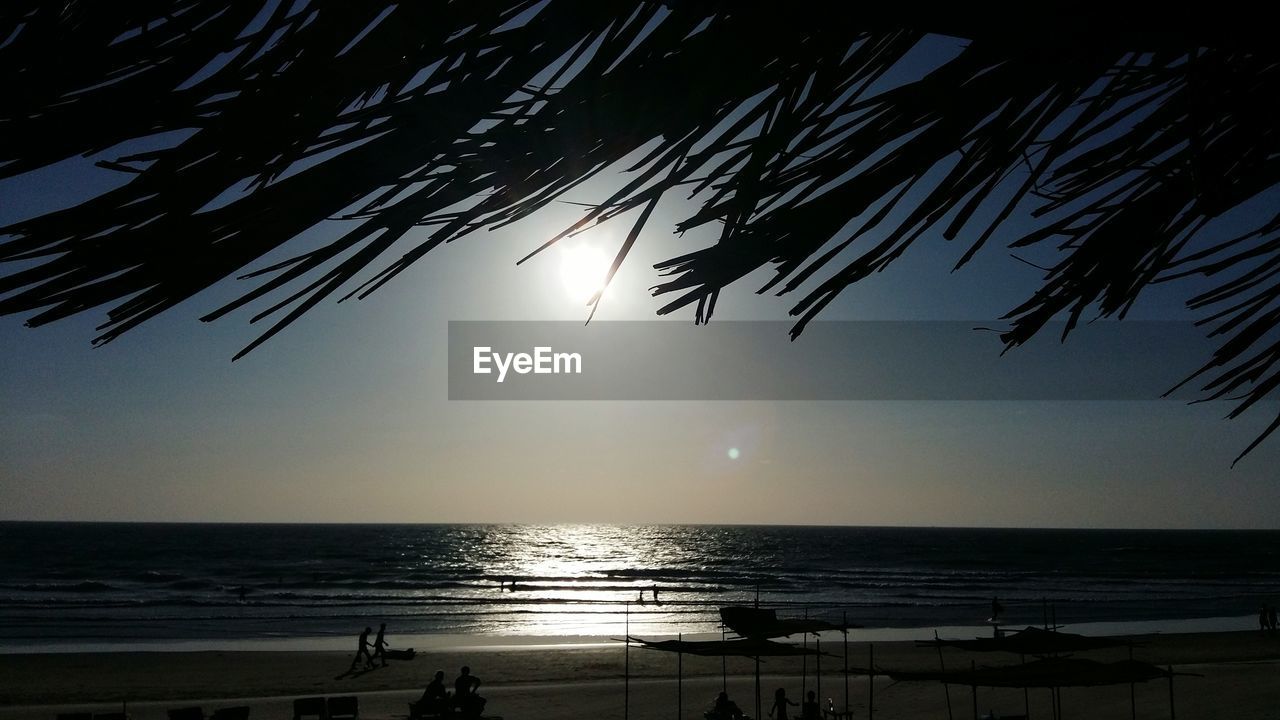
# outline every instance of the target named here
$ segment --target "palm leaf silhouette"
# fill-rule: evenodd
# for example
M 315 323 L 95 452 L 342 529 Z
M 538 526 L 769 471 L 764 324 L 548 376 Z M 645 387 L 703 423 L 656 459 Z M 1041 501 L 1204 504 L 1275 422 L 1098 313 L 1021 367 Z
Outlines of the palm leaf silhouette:
M 0 176 L 10 177 L 77 155 L 91 155 L 139 138 L 175 133 L 170 145 L 103 162 L 133 180 L 90 201 L 5 227 L 0 260 L 17 262 L 0 280 L 0 313 L 24 313 L 35 326 L 108 304 L 101 344 L 230 275 L 257 279 L 258 285 L 204 320 L 260 302 L 252 321 L 274 321 L 238 358 L 326 298 L 365 297 L 442 243 L 525 218 L 621 160 L 641 154 L 612 195 L 554 238 L 639 210 L 609 275 L 623 262 L 658 200 L 673 191 L 698 197 L 702 205 L 674 229 L 720 224 L 717 243 L 659 264 L 663 314 L 691 306 L 699 323 L 710 319 L 720 290 L 764 266 L 774 270 L 761 292 L 796 293 L 794 337 L 847 286 L 883 269 L 924 236 L 965 242 L 961 265 L 995 238 L 1010 247 L 1050 246 L 1059 251 L 1039 290 L 1008 314 L 1007 344 L 1020 345 L 1054 318 L 1124 317 L 1146 285 L 1193 274 L 1223 279 L 1188 302 L 1222 343 L 1193 377 L 1207 398 L 1237 398 L 1233 418 L 1276 390 L 1280 355 L 1280 214 L 1227 237 L 1204 230 L 1213 220 L 1273 188 L 1280 179 L 1280 67 L 1274 42 L 1230 17 L 1164 9 L 1159 16 L 1099 4 L 1038 3 L 1015 29 L 993 9 L 886 7 L 850 10 L 836 3 L 691 2 L 307 2 L 227 3 L 204 0 L 141 0 L 125 3 L 12 1 L 0 9 L 0 74 L 8 91 L 0 112 Z M 330 243 L 261 269 L 253 263 L 318 223 L 339 216 L 359 223 Z M 894 76 L 935 34 L 965 38 L 963 49 L 909 81 Z M 430 227 L 426 239 L 397 258 L 385 256 L 414 227 Z M 1034 218 L 1011 235 L 1008 219 Z M 1280 427 L 1279 417 L 1245 452 Z

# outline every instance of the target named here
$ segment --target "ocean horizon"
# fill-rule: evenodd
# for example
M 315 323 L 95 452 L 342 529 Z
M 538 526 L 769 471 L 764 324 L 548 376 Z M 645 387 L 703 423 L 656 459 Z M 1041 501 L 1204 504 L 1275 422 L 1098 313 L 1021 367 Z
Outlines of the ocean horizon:
M 396 645 L 480 644 L 493 646 L 603 642 L 622 635 L 711 637 L 720 635 L 718 607 L 759 603 L 785 616 L 842 620 L 861 625 L 864 639 L 894 639 L 940 627 L 956 633 L 988 632 L 993 598 L 1002 605 L 1001 623 L 1011 627 L 1052 624 L 1103 632 L 1250 629 L 1259 605 L 1280 600 L 1280 530 L 1143 530 L 749 525 L 158 523 L 0 521 L 0 651 L 134 647 L 205 649 L 212 647 L 345 648 L 363 626 L 385 623 Z

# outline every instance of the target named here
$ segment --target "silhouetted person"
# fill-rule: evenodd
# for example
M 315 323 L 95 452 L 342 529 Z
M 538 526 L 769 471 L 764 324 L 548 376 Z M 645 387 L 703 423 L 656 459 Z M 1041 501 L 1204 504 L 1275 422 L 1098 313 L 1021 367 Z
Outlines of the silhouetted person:
M 385 634 L 386 624 L 382 623 L 377 633 L 374 644 L 374 651 L 372 657 L 380 659 L 382 667 L 386 667 L 386 655 L 387 643 L 385 639 Z
M 993 598 L 991 605 L 991 619 L 993 622 L 998 620 L 1004 609 L 1002 605 L 999 603 L 998 598 Z
M 820 706 L 816 699 L 816 692 L 811 690 L 807 694 L 807 698 L 802 705 L 802 720 L 820 720 L 821 716 Z
M 726 692 L 722 691 L 718 695 L 713 706 L 711 713 L 719 720 L 742 720 L 743 716 L 743 712 L 736 703 L 730 700 Z
M 486 699 L 478 695 L 477 691 L 482 682 L 479 678 L 470 674 L 469 666 L 463 666 L 460 671 L 460 675 L 455 681 L 453 703 L 464 715 L 479 716 L 483 710 Z
M 1268 606 L 1264 604 L 1260 606 L 1258 619 L 1260 627 L 1260 631 L 1264 632 L 1269 629 L 1269 621 Z
M 426 687 L 422 696 L 414 705 L 414 711 L 415 715 L 442 714 L 448 709 L 450 696 L 444 682 L 445 674 L 443 670 L 437 670 L 431 682 Z
M 656 585 L 652 588 L 653 600 L 655 604 L 661 604 L 658 598 L 658 588 Z
M 1274 631 L 1278 630 L 1277 615 L 1277 611 L 1276 606 L 1272 605 L 1268 607 L 1268 626 L 1269 630 Z
M 241 585 L 238 590 L 239 602 L 244 603 L 246 599 L 247 592 L 247 588 Z
M 372 669 L 374 665 L 369 649 L 368 637 L 372 631 L 372 627 L 366 627 L 359 637 L 359 645 L 357 653 L 352 663 L 350 670 L 354 671 L 362 656 L 365 658 L 366 665 L 366 669 Z
M 790 700 L 786 697 L 785 688 L 778 688 L 775 693 L 775 700 L 769 712 L 770 717 L 774 717 L 778 720 L 787 720 L 788 716 L 787 705 L 796 706 L 798 704 Z

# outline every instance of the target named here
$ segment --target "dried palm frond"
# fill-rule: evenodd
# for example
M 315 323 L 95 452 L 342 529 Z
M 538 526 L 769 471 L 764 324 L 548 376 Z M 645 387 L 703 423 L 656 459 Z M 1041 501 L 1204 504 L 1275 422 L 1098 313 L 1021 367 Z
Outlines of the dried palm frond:
M 13 1 L 0 8 L 0 176 L 11 177 L 77 155 L 91 155 L 146 137 L 175 133 L 172 144 L 104 162 L 133 180 L 85 203 L 3 227 L 0 261 L 24 261 L 0 280 L 0 313 L 30 313 L 33 326 L 110 304 L 97 342 L 105 342 L 261 259 L 327 218 L 359 221 L 338 239 L 247 275 L 261 283 L 205 320 L 261 300 L 274 323 L 243 355 L 328 296 L 366 296 L 442 243 L 525 218 L 624 159 L 645 152 L 613 194 L 558 237 L 639 209 L 609 275 L 617 271 L 662 196 L 691 192 L 702 204 L 676 231 L 720 223 L 717 243 L 659 264 L 664 313 L 693 305 L 698 322 L 710 318 L 721 289 L 764 266 L 775 271 L 761 292 L 797 293 L 795 335 L 846 287 L 886 267 L 923 236 L 966 242 L 960 265 L 993 239 L 1015 248 L 1054 245 L 1059 253 L 1036 294 L 1010 312 L 1006 343 L 1021 344 L 1055 317 L 1124 316 L 1145 286 L 1194 273 L 1226 280 L 1190 301 L 1223 342 L 1199 373 L 1208 397 L 1241 397 L 1233 417 L 1274 392 L 1279 380 L 1280 215 L 1222 238 L 1204 230 L 1213 220 L 1267 191 L 1280 181 L 1280 51 L 1248 23 L 1168 7 L 1157 17 L 1111 4 L 1036 4 L 1014 29 L 994 9 L 883 7 L 852 12 L 839 3 L 692 2 L 268 2 L 264 5 L 193 0 L 141 0 L 125 3 Z M 906 80 L 901 73 L 931 41 L 932 32 L 966 39 L 963 49 Z M 384 255 L 415 226 L 431 229 L 422 243 L 388 262 Z M 1035 226 L 1009 237 L 1010 217 L 1034 217 Z

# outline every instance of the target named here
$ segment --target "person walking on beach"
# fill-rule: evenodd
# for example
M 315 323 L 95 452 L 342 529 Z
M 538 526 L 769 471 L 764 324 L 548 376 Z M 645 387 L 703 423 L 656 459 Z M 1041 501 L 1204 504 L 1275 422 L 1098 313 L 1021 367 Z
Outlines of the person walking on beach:
M 372 669 L 374 666 L 372 657 L 369 651 L 369 644 L 368 640 L 369 636 L 372 631 L 372 627 L 366 627 L 359 637 L 359 647 L 351 666 L 350 671 L 354 672 L 362 656 L 365 657 L 366 669 Z
M 387 666 L 386 655 L 387 643 L 385 639 L 385 634 L 386 624 L 382 623 L 377 633 L 374 644 L 374 651 L 371 659 L 376 658 L 380 659 L 382 668 Z
M 486 699 L 478 695 L 477 691 L 482 682 L 478 677 L 471 675 L 469 666 L 463 666 L 460 671 L 460 675 L 455 681 L 455 686 L 453 702 L 460 712 L 466 715 L 477 717 L 481 714 L 487 701 Z
M 1269 606 L 1267 611 L 1268 619 L 1268 627 L 1270 631 L 1274 632 L 1278 629 L 1277 616 L 1277 610 L 1275 605 Z
M 775 700 L 769 712 L 770 717 L 775 717 L 775 720 L 788 720 L 788 715 L 787 705 L 797 706 L 798 704 L 788 699 L 784 688 L 778 688 L 775 693 Z

